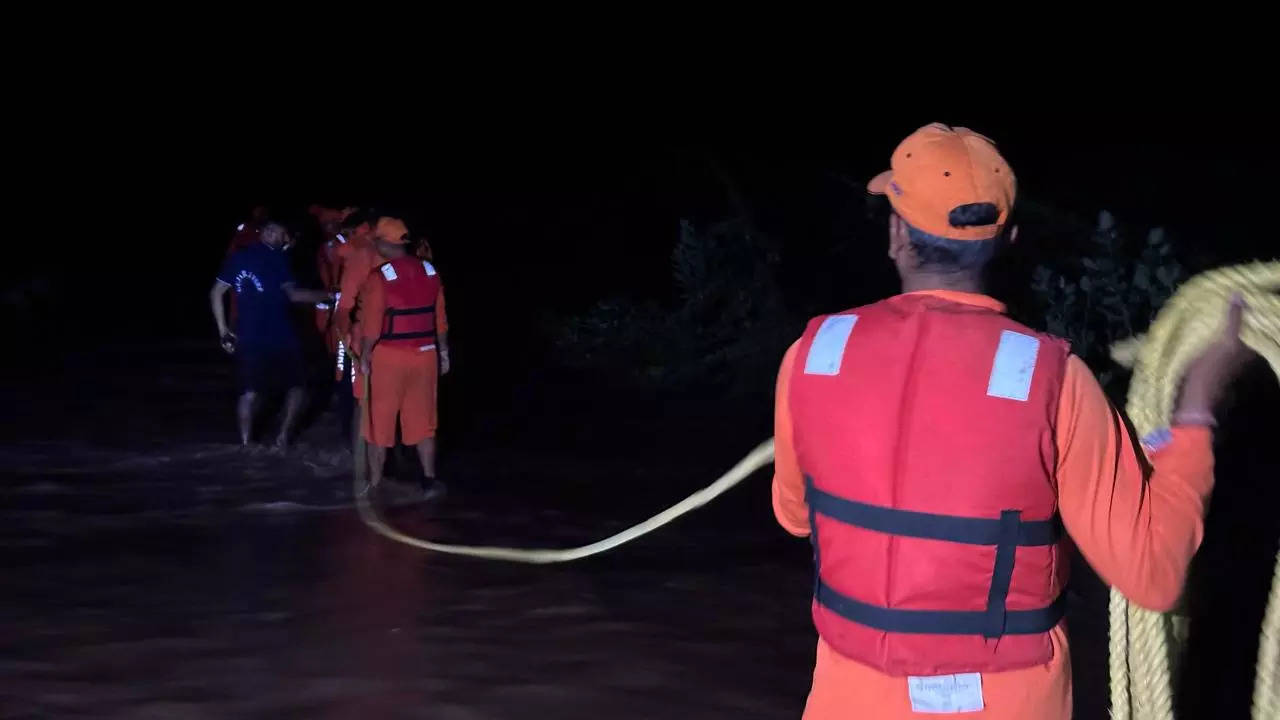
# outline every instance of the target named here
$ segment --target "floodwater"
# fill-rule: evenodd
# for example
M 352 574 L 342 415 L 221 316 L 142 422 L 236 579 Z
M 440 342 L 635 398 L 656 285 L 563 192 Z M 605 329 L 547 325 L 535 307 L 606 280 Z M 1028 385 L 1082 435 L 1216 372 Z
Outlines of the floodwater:
M 390 542 L 365 528 L 351 506 L 350 459 L 333 413 L 317 417 L 290 453 L 243 452 L 228 443 L 234 435 L 228 364 L 199 345 L 109 349 L 30 372 L 4 389 L 6 441 L 0 453 L 0 555 L 5 581 L 0 603 L 0 716 L 137 718 L 313 717 L 458 718 L 795 718 L 804 706 L 815 638 L 808 619 L 809 549 L 774 526 L 768 506 L 768 475 L 762 472 L 708 507 L 610 554 L 568 565 L 522 566 L 434 555 Z M 563 394 L 490 389 L 442 436 L 442 474 L 451 488 L 445 499 L 425 505 L 403 502 L 408 492 L 393 492 L 386 514 L 394 525 L 422 537 L 462 543 L 562 547 L 593 541 L 647 517 L 714 479 L 765 436 L 706 407 L 678 413 L 664 403 L 579 392 L 576 405 Z M 1079 718 L 1105 717 L 1104 589 L 1083 579 L 1070 598 Z M 469 385 L 462 381 L 445 400 L 445 422 Z
M 387 541 L 364 527 L 351 506 L 350 461 L 333 416 L 320 417 L 289 454 L 243 453 L 226 442 L 233 437 L 228 368 L 199 350 L 165 349 L 164 366 L 146 368 L 157 380 L 130 371 L 136 351 L 120 351 L 5 393 L 11 414 L 1 457 L 0 553 L 5 579 L 0 611 L 0 715 L 7 718 L 84 716 L 114 718 L 336 717 L 509 718 L 796 717 L 804 702 L 813 642 L 806 615 L 809 578 L 804 543 L 790 541 L 767 521 L 767 475 L 762 474 L 719 504 L 607 556 L 568 565 L 537 567 L 475 561 L 425 553 Z M 388 508 L 391 522 L 419 536 L 485 544 L 570 546 L 608 535 L 671 504 L 739 459 L 732 452 L 700 462 L 598 456 L 579 460 L 564 447 L 499 449 L 474 443 L 445 451 L 450 494 L 441 502 Z M 89 370 L 116 378 L 89 396 L 61 387 L 60 378 Z M 742 453 L 762 438 L 742 439 Z

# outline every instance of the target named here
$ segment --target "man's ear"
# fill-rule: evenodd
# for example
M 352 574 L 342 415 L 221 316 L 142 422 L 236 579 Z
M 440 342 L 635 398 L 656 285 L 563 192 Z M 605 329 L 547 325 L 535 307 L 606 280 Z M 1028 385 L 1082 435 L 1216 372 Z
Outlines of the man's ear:
M 904 252 L 908 251 L 910 241 L 906 223 L 896 214 L 891 214 L 889 220 L 889 247 L 888 256 L 896 262 Z

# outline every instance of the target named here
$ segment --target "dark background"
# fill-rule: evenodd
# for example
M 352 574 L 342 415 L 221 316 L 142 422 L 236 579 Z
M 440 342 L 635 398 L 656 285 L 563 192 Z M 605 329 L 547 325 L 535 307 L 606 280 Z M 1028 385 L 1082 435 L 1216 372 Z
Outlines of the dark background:
M 744 109 L 742 117 L 674 108 L 670 115 L 602 111 L 581 98 L 553 114 L 497 102 L 451 115 L 407 110 L 382 122 L 375 112 L 356 113 L 300 102 L 264 112 L 262 96 L 247 94 L 120 120 L 107 118 L 77 134 L 33 148 L 44 156 L 26 177 L 42 224 L 53 222 L 66 241 L 19 243 L 5 290 L 39 277 L 65 299 L 109 294 L 132 309 L 85 330 L 94 333 L 196 334 L 210 331 L 202 297 L 232 230 L 256 202 L 270 205 L 278 216 L 299 225 L 306 204 L 372 204 L 406 215 L 413 229 L 427 232 L 455 290 L 468 298 L 455 312 L 519 306 L 573 312 L 611 293 L 660 294 L 667 291 L 668 259 L 681 217 L 696 221 L 723 218 L 742 206 L 781 245 L 784 267 L 803 270 L 813 248 L 850 232 L 846 217 L 862 208 L 861 182 L 884 167 L 897 140 L 931 119 L 969 126 L 996 139 L 1019 175 L 1020 196 L 1090 219 L 1101 208 L 1141 227 L 1169 227 L 1184 262 L 1193 269 L 1275 252 L 1273 236 L 1260 225 L 1260 209 L 1270 206 L 1273 147 L 1239 128 L 1251 119 L 1217 115 L 1207 121 L 1158 106 L 1130 114 L 1103 107 L 1094 115 L 944 111 L 897 112 L 815 109 L 811 115 Z M 886 282 L 855 293 L 860 302 L 893 290 L 882 237 L 842 237 L 854 251 L 860 285 L 885 275 Z M 55 247 L 58 268 L 49 265 Z

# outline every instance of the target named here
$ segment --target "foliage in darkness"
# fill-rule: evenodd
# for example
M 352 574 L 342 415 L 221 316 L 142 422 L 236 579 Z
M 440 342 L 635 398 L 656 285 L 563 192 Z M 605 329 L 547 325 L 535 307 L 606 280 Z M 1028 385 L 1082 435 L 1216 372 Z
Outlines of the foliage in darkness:
M 1141 241 L 1124 230 L 1110 213 L 1102 211 L 1087 241 L 1079 244 L 1080 253 L 1078 257 L 1055 263 L 1044 263 L 1035 268 L 1031 287 L 1039 301 L 1046 330 L 1071 340 L 1074 352 L 1093 367 L 1104 387 L 1116 397 L 1122 389 L 1123 374 L 1108 359 L 1111 344 L 1145 331 L 1159 308 L 1171 295 L 1186 274 L 1174 254 L 1172 246 L 1163 228 L 1152 228 Z
M 857 219 L 850 234 L 819 250 L 820 265 L 807 267 L 800 282 L 785 283 L 778 245 L 741 219 L 730 219 L 700 227 L 687 220 L 680 222 L 671 254 L 671 294 L 666 300 L 610 298 L 562 326 L 556 339 L 563 358 L 580 367 L 624 373 L 628 380 L 664 389 L 712 388 L 735 395 L 761 395 L 771 393 L 780 357 L 811 316 L 877 300 L 885 294 L 869 278 L 893 272 L 891 267 L 831 267 L 867 254 L 857 246 L 883 241 L 883 217 L 869 212 Z M 1144 331 L 1157 310 L 1186 275 L 1165 232 L 1158 227 L 1144 234 L 1125 228 L 1104 210 L 1093 225 L 1044 205 L 1028 201 L 1021 212 L 1022 234 L 1014 267 L 1001 269 L 1010 294 L 994 292 L 1008 301 L 1017 319 L 1070 340 L 1076 353 L 1089 363 L 1109 393 L 1118 399 L 1127 378 L 1109 358 L 1110 343 Z

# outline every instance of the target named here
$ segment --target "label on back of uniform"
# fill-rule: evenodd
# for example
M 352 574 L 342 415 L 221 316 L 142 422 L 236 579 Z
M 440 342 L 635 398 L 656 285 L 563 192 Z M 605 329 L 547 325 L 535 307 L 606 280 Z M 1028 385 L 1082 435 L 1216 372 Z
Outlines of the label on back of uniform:
M 929 676 L 908 676 L 908 686 L 911 705 L 913 712 L 924 713 L 957 713 L 978 711 L 984 708 L 981 683 L 981 675 L 977 672 L 951 675 Z

